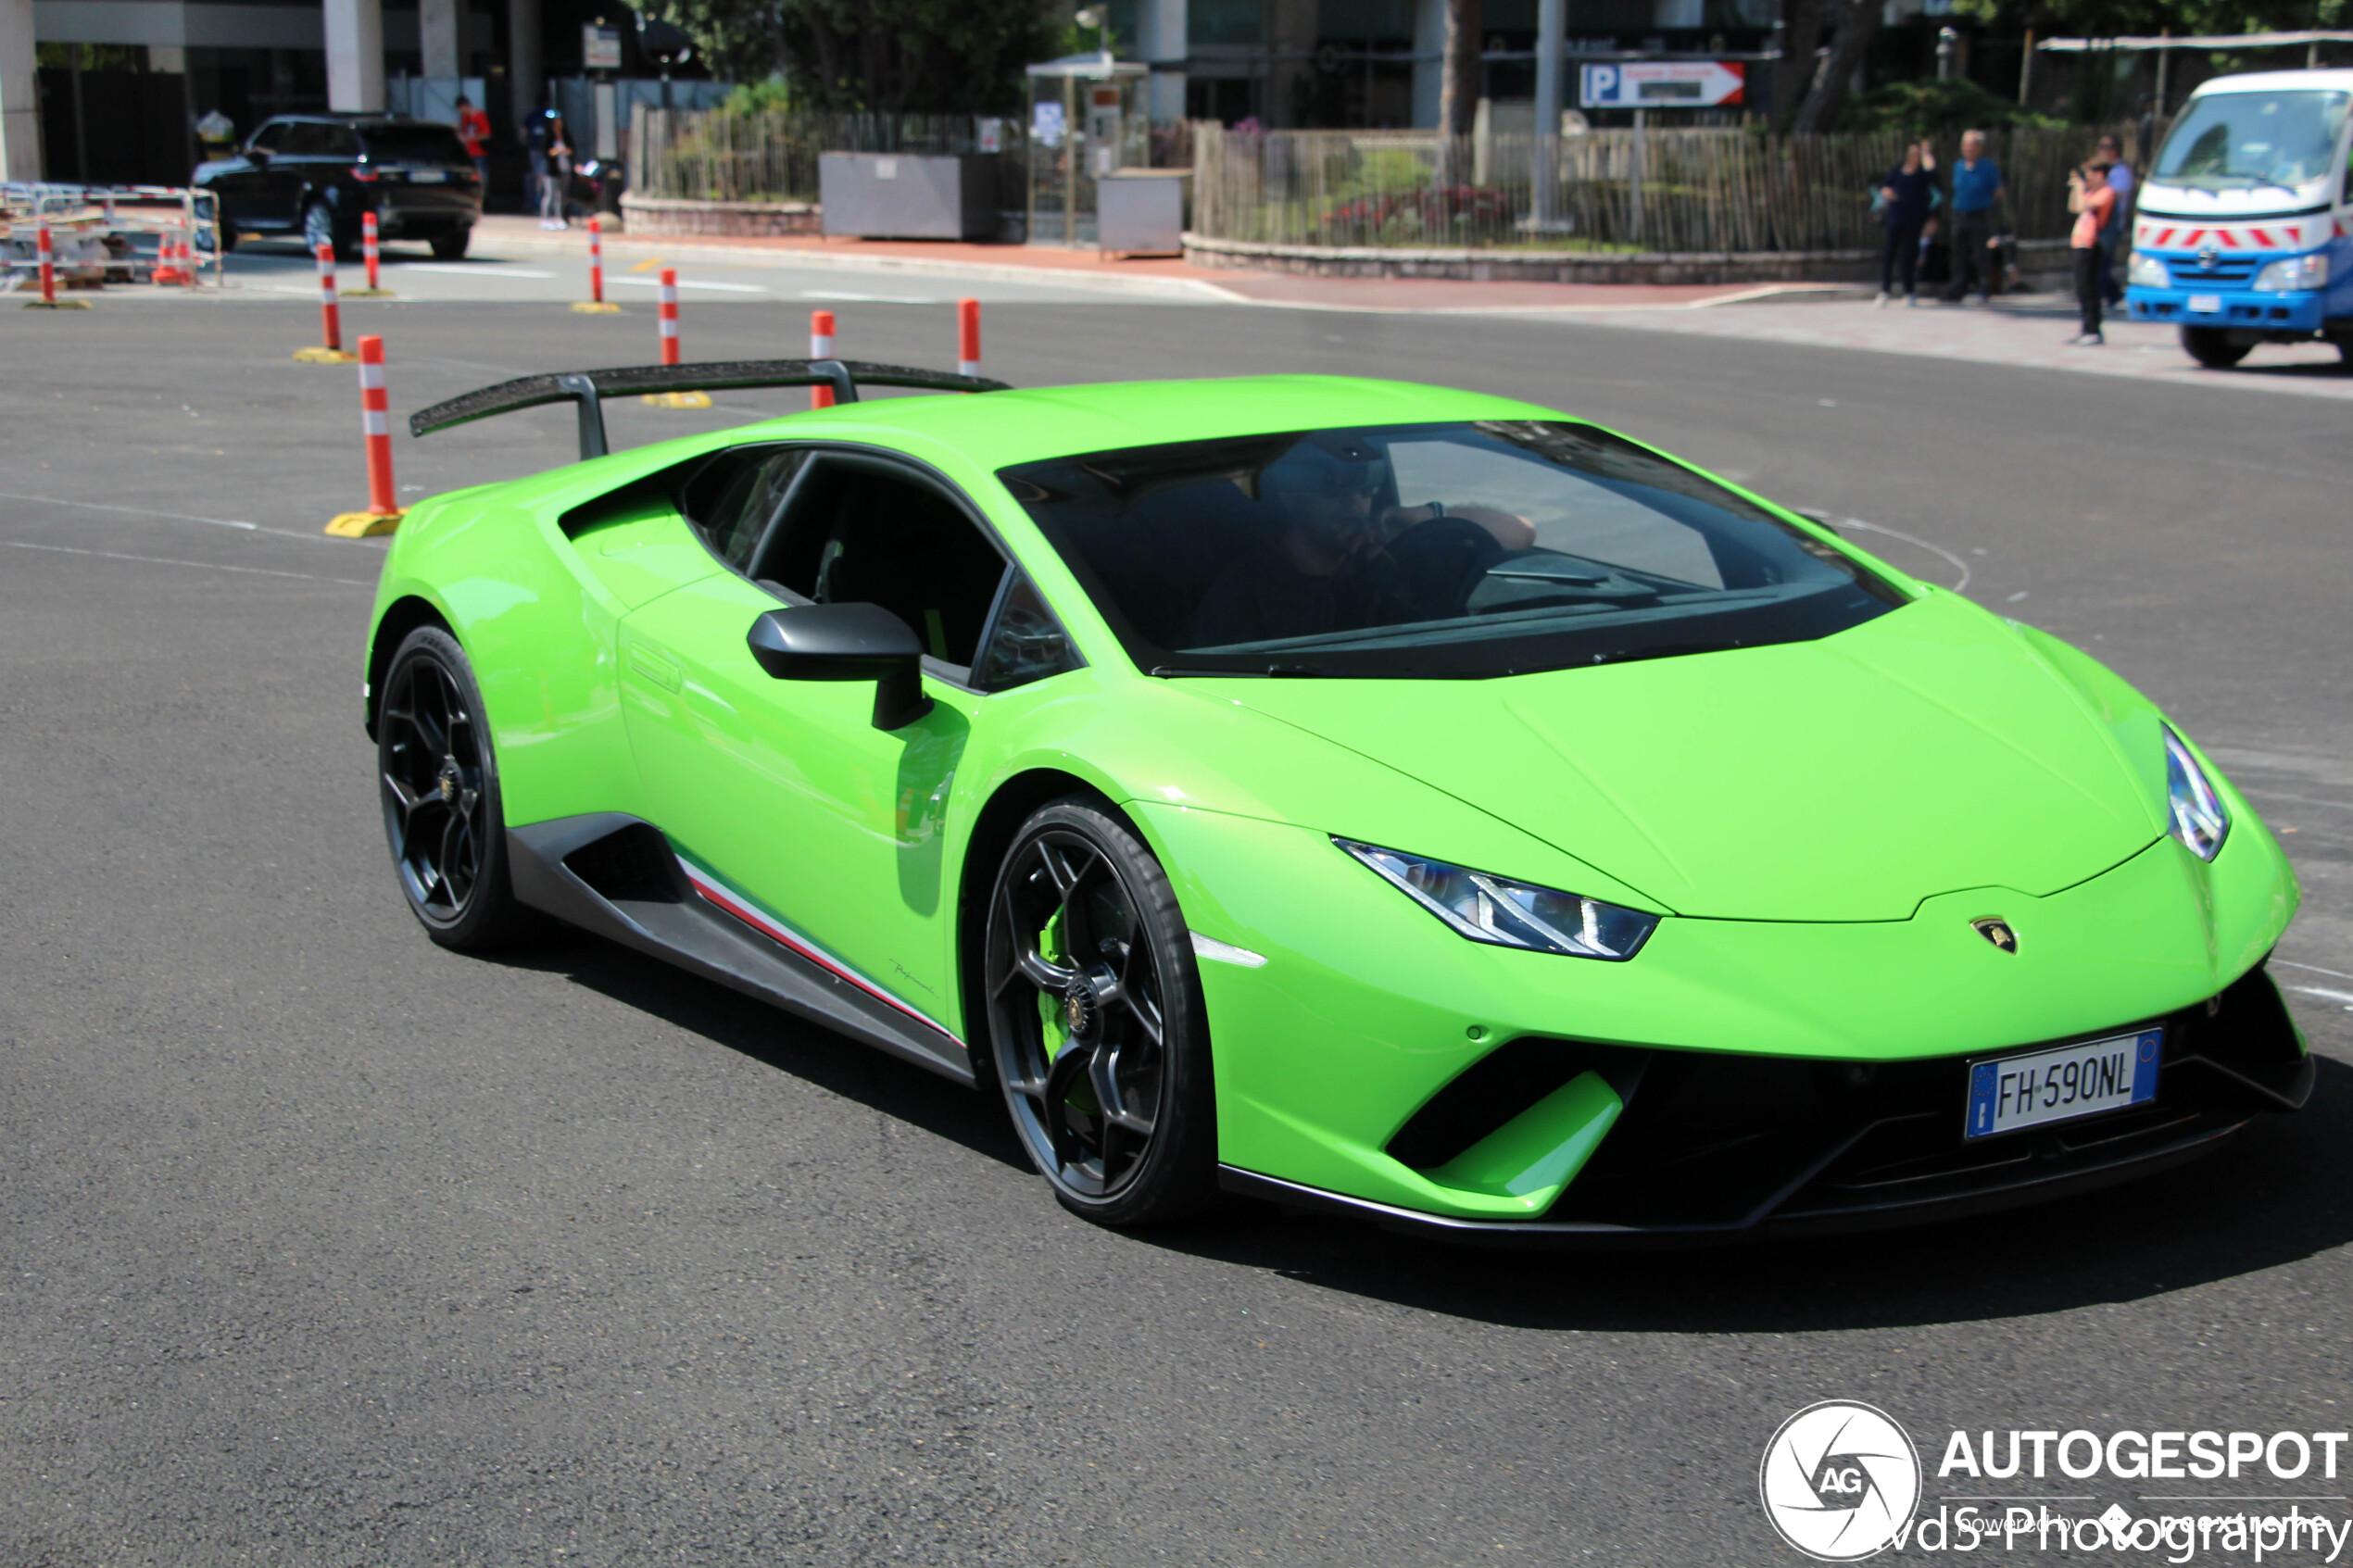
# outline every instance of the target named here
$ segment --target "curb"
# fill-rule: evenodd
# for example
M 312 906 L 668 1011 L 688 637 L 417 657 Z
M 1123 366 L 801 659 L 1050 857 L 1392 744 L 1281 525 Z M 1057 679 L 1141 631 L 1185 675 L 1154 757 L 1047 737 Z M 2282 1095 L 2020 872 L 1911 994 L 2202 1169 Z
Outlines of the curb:
M 686 257 L 750 262 L 783 269 L 795 268 L 938 277 L 975 277 L 1048 286 L 1066 286 L 1141 296 L 1226 303 L 1254 303 L 1228 289 L 1202 280 L 1143 276 L 1117 277 L 1097 272 L 994 262 L 970 262 L 898 256 L 847 256 L 822 251 L 781 250 L 691 239 L 673 242 L 664 236 L 606 236 L 608 256 L 618 249 Z M 579 256 L 585 265 L 585 246 L 553 241 L 483 236 L 480 255 Z

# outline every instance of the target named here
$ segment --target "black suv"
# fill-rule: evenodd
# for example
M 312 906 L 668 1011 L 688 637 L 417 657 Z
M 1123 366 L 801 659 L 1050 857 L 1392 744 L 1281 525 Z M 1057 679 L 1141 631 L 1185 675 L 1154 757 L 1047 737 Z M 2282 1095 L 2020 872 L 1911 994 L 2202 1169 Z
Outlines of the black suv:
M 194 183 L 216 192 L 220 205 L 223 247 L 233 245 L 237 232 L 300 238 L 308 248 L 330 243 L 346 260 L 359 253 L 363 211 L 375 211 L 381 239 L 427 240 L 436 257 L 462 257 L 484 203 L 480 179 L 455 130 L 444 123 L 377 115 L 304 115 L 274 117 L 255 130 L 241 156 L 200 167 Z

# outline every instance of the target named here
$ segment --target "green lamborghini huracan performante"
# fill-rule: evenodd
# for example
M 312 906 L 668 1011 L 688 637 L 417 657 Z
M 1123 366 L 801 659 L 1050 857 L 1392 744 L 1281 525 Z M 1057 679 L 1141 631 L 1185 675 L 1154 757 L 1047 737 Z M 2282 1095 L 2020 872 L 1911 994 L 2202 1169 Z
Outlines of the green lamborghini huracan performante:
M 1591 422 L 1508 398 L 1403 383 L 1306 376 L 1013 390 L 977 380 L 835 360 L 526 377 L 422 412 L 414 432 L 562 398 L 578 405 L 584 462 L 420 503 L 392 544 L 371 622 L 366 709 L 396 878 L 433 940 L 472 950 L 554 915 L 1002 1098 L 1023 1145 L 1063 1204 L 1101 1224 L 1136 1225 L 1202 1210 L 1222 1189 L 1437 1235 L 1515 1244 L 1642 1243 L 1909 1223 L 2076 1193 L 2181 1162 L 2311 1092 L 2313 1063 L 2264 966 L 2299 897 L 2279 844 L 2233 787 L 2158 709 L 2084 654 L 1870 558 L 1826 528 Z M 660 389 L 825 383 L 837 407 L 605 456 L 600 398 Z M 860 399 L 877 385 L 948 394 Z

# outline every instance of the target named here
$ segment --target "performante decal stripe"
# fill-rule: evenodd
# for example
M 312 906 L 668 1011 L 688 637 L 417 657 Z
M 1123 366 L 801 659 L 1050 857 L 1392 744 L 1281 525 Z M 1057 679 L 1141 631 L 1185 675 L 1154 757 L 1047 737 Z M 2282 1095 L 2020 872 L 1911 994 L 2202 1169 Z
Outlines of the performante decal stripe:
M 946 1027 L 870 981 L 807 939 L 732 892 L 709 873 L 681 855 L 679 864 L 701 897 L 725 912 L 887 1005 L 918 1022 L 965 1049 L 968 1046 Z

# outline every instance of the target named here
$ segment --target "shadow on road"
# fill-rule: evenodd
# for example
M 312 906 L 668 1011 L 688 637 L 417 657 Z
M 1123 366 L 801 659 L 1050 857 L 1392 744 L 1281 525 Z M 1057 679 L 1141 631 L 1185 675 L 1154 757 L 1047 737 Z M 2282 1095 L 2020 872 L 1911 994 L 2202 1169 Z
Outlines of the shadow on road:
M 486 956 L 486 961 L 555 974 L 836 1094 L 1027 1173 L 1030 1167 L 992 1090 L 986 1096 L 766 1004 L 619 945 L 585 933 L 565 931 L 533 945 Z
M 1883 1327 L 2014 1317 L 2142 1298 L 2291 1263 L 2353 1241 L 2353 1067 L 2322 1056 L 2312 1102 L 2296 1116 L 2260 1118 L 2222 1151 L 2190 1166 L 2107 1192 L 1980 1219 L 1831 1239 L 1730 1245 L 1666 1253 L 1493 1251 L 1400 1236 L 1347 1218 L 1287 1216 L 1264 1204 L 1237 1202 L 1200 1223 L 1136 1235 L 1134 1243 L 1274 1273 L 1321 1287 L 1466 1319 L 1539 1329 L 1737 1333 Z M 610 942 L 570 932 L 492 960 L 558 975 L 1027 1174 L 1030 1168 L 996 1100 Z

